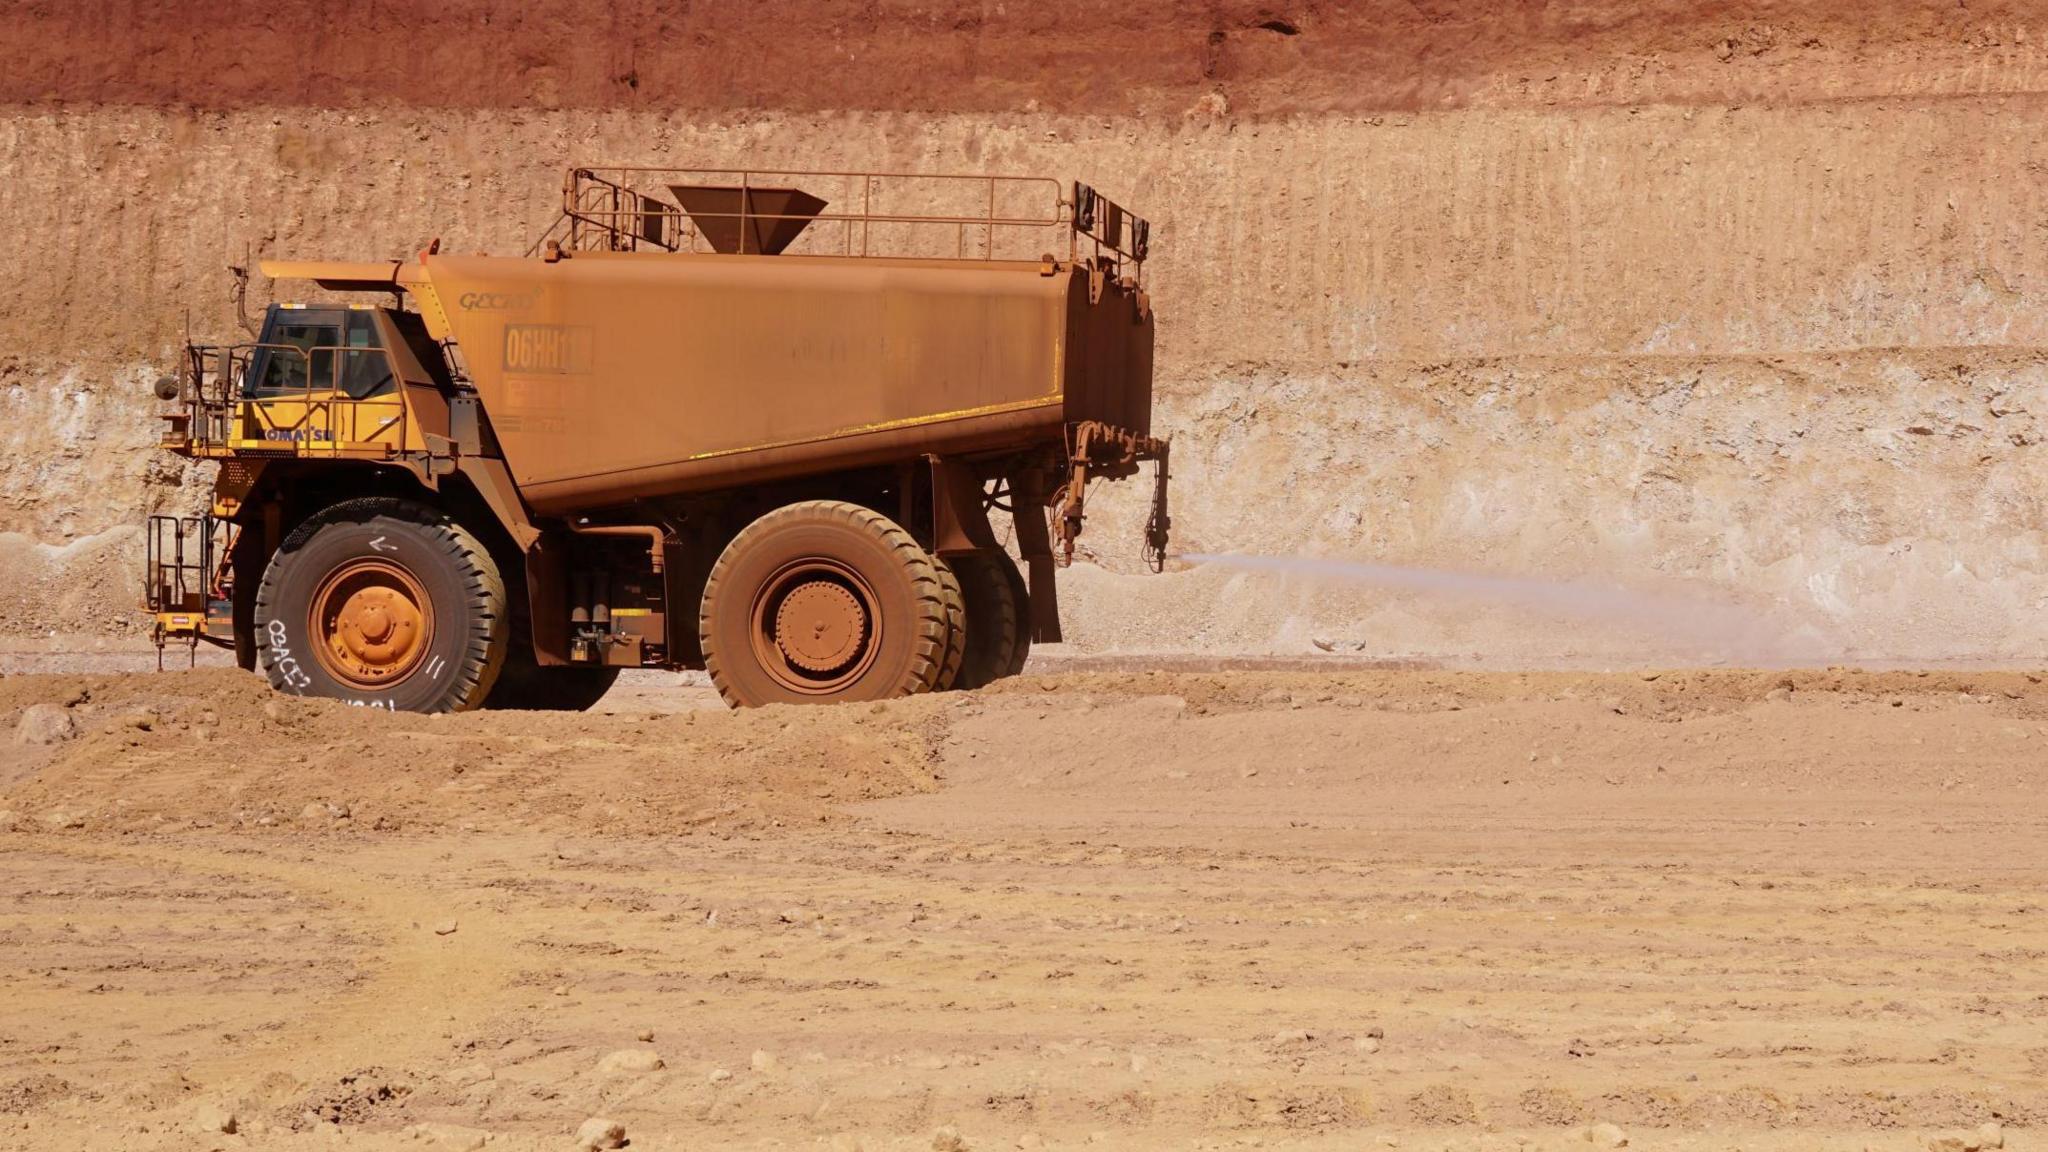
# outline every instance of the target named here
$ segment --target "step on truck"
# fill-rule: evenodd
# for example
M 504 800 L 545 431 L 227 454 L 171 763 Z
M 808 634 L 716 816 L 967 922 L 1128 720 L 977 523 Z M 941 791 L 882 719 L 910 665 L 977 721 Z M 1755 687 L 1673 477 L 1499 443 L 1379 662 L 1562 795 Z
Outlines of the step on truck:
M 1141 548 L 1156 571 L 1166 551 L 1168 444 L 1151 433 L 1154 314 L 1142 280 L 1150 226 L 1085 185 L 1021 177 L 577 167 L 567 171 L 560 216 L 522 256 L 455 255 L 434 244 L 409 261 L 264 261 L 267 278 L 316 288 L 323 302 L 270 304 L 252 342 L 186 346 L 179 373 L 157 381 L 168 451 L 219 465 L 208 514 L 150 518 L 143 597 L 159 643 L 219 644 L 281 691 L 400 711 L 589 707 L 625 668 L 703 669 L 730 705 L 867 700 L 984 684 L 1019 671 L 1031 644 L 1060 638 L 1055 572 L 1071 559 L 1092 481 L 1131 477 L 1152 464 L 1152 513 Z

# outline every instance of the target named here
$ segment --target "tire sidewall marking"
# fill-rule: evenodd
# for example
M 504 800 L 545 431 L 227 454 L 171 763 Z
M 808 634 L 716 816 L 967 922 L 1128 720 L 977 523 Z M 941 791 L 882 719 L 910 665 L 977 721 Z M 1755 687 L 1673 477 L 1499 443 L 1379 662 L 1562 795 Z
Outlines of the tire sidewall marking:
M 305 689 L 313 686 L 313 680 L 301 668 L 293 649 L 288 627 L 281 618 L 272 618 L 264 630 L 268 643 L 265 647 L 265 666 L 276 671 L 284 689 L 298 695 L 305 695 Z

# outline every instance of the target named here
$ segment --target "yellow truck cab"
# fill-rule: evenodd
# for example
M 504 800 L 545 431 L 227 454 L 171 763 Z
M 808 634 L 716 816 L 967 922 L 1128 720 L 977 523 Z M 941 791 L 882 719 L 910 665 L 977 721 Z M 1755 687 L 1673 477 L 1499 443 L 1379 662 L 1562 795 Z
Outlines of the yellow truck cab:
M 403 359 L 412 344 L 407 332 L 415 333 L 422 349 L 433 347 L 417 314 L 365 305 L 334 307 L 273 304 L 242 381 L 243 442 L 291 443 L 353 451 L 399 444 L 405 416 L 392 349 Z M 406 364 L 429 375 L 439 356 Z

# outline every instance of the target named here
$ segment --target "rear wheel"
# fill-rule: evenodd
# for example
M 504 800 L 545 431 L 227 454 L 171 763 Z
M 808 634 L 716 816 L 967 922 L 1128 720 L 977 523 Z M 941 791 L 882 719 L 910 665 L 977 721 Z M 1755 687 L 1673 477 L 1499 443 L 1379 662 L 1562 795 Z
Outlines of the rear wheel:
M 956 686 L 965 689 L 977 689 L 1012 673 L 1012 664 L 1024 622 L 1007 569 L 1007 555 L 985 551 L 951 560 L 958 573 L 964 596 L 968 629 L 964 657 Z
M 700 613 L 700 640 L 707 670 L 724 699 L 733 706 L 884 699 L 932 690 L 943 672 L 952 624 L 943 581 L 932 557 L 902 528 L 873 510 L 839 501 L 812 501 L 787 506 L 761 517 L 735 537 L 718 558 L 706 583 Z
M 479 540 L 453 520 L 426 506 L 402 500 L 381 498 L 352 501 L 325 510 L 294 530 L 271 559 L 256 592 L 255 617 L 258 662 L 275 689 L 295 694 L 339 698 L 358 705 L 416 712 L 460 711 L 478 706 L 494 684 L 506 654 L 506 595 L 498 569 Z
M 1017 614 L 1016 640 L 1005 675 L 1014 676 L 1022 672 L 1027 661 L 1032 641 L 1033 618 L 1029 593 L 1025 579 L 1017 564 L 1005 551 L 985 552 L 1000 569 L 1011 587 Z
M 961 579 L 945 558 L 934 557 L 935 569 L 939 577 L 948 621 L 948 633 L 939 675 L 934 684 L 934 690 L 946 691 L 958 686 L 968 641 L 967 613 Z

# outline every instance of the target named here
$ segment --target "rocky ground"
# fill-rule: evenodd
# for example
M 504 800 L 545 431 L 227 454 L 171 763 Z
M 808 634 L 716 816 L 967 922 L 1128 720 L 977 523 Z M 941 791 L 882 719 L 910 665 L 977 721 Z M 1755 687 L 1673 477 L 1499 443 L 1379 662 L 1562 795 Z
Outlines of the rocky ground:
M 563 1148 L 622 1139 L 633 1149 L 1416 1148 L 1948 1149 L 2031 1146 L 2048 1120 L 2047 928 L 2048 816 L 2039 768 L 2048 739 L 2048 685 L 2029 673 L 1545 673 L 1153 671 L 1127 667 L 1026 677 L 990 691 L 855 708 L 724 713 L 690 683 L 649 674 L 586 715 L 390 716 L 271 696 L 239 672 L 9 675 L 0 688 L 0 1146 L 28 1148 Z

